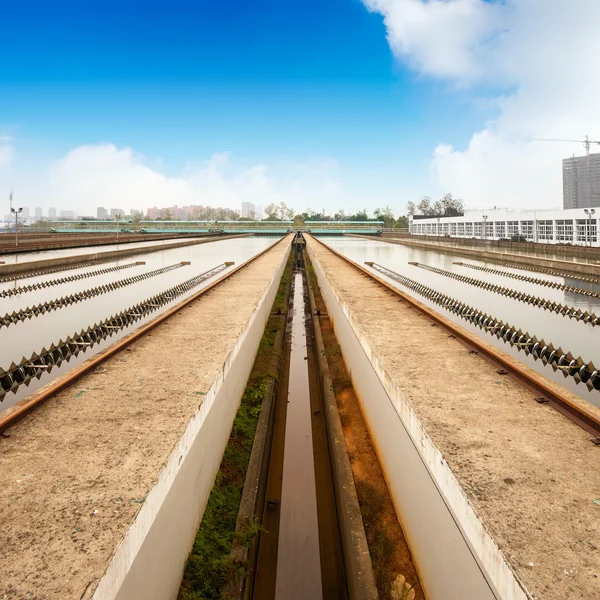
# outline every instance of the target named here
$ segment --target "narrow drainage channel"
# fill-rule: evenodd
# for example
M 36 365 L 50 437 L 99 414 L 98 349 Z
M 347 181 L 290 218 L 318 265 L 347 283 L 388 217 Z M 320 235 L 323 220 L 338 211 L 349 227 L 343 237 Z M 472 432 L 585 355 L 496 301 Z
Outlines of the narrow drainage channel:
M 276 580 L 276 600 L 285 600 L 295 597 L 318 599 L 322 598 L 316 488 L 313 449 L 309 380 L 307 362 L 307 341 L 306 337 L 303 275 L 297 271 L 294 276 L 291 348 L 284 450 L 279 537 Z
M 253 596 L 255 600 L 274 598 L 278 600 L 323 600 L 347 598 L 341 547 L 327 442 L 322 401 L 312 342 L 312 332 L 307 299 L 308 289 L 301 250 L 297 255 L 296 267 L 294 272 L 286 335 L 286 345 L 276 409 L 266 490 L 266 498 L 257 561 Z

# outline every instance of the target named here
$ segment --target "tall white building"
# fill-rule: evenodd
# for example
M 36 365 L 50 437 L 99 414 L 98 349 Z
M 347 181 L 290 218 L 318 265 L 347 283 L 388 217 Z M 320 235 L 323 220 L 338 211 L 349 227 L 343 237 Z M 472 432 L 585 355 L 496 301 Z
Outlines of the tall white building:
M 241 209 L 241 218 L 249 218 L 253 219 L 256 218 L 256 214 L 255 205 L 249 202 L 242 202 Z
M 106 208 L 102 207 L 97 207 L 97 219 L 107 219 L 108 217 L 108 212 Z
M 36 220 L 41 220 L 39 219 L 43 218 L 43 209 L 40 207 L 36 207 L 34 210 L 34 215 Z
M 48 209 L 48 218 L 51 219 L 55 219 L 57 214 L 57 212 L 56 208 L 52 207 Z

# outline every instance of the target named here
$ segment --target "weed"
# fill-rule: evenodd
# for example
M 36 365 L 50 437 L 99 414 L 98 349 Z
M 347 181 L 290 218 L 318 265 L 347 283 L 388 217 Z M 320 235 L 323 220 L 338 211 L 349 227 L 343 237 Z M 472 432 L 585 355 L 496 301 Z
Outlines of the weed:
M 272 371 L 275 339 L 281 327 L 282 316 L 270 318 L 260 343 L 254 366 L 242 398 L 222 461 L 212 489 L 204 515 L 185 569 L 179 593 L 178 600 L 215 600 L 227 598 L 221 591 L 225 584 L 233 578 L 245 575 L 245 565 L 231 561 L 230 555 L 234 540 L 248 547 L 260 531 L 260 525 L 255 518 L 244 524 L 236 534 L 235 529 L 244 484 L 262 402 L 271 381 L 276 381 L 277 377 Z M 283 302 L 291 274 L 291 262 L 288 262 L 280 283 L 274 306 Z

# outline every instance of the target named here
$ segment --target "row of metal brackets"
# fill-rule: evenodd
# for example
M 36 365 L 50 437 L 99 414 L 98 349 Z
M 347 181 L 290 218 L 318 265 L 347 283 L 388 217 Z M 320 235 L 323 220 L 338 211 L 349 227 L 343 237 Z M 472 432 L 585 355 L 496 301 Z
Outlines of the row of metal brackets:
M 600 322 L 599 318 L 595 314 L 546 299 L 533 296 L 524 292 L 501 286 L 488 282 L 449 271 L 416 262 L 410 262 L 410 264 L 437 274 L 445 276 L 467 284 L 487 290 L 543 309 L 552 311 L 561 315 L 596 326 Z
M 578 383 L 584 383 L 589 390 L 600 390 L 600 373 L 592 362 L 587 363 L 580 357 L 574 358 L 571 352 L 566 352 L 546 341 L 514 327 L 458 300 L 373 262 L 366 262 L 367 265 L 446 309 L 490 334 L 533 357 L 536 360 L 541 360 L 544 365 L 550 365 L 554 371 L 561 371 L 565 377 L 571 377 Z
M 85 290 L 63 297 L 55 299 L 29 307 L 7 314 L 0 318 L 0 328 L 5 326 L 8 327 L 13 324 L 74 304 L 78 303 L 103 294 L 116 290 L 165 273 L 191 263 L 187 262 L 181 262 L 154 270 Z
M 32 284 L 10 289 L 0 290 L 0 298 L 9 297 L 41 289 L 88 278 L 130 268 L 136 266 L 145 265 L 145 261 L 139 261 L 106 268 L 65 277 L 57 279 L 48 280 Z
M 49 349 L 43 348 L 38 352 L 34 352 L 29 358 L 23 357 L 18 365 L 13 362 L 6 370 L 0 368 L 0 401 L 8 392 L 16 392 L 21 385 L 29 385 L 33 378 L 40 379 L 43 374 L 51 371 L 55 367 L 60 367 L 63 362 L 68 361 L 112 336 L 191 290 L 235 263 L 225 262 L 205 272 L 183 282 L 128 308 L 121 312 L 70 336 L 51 345 Z
M 31 277 L 41 276 L 64 271 L 94 266 L 97 263 L 91 262 L 81 262 L 83 263 L 78 263 L 68 266 L 61 266 L 53 268 L 43 269 L 2 277 L 0 277 L 0 283 L 3 283 Z
M 452 262 L 456 265 L 473 269 L 518 280 L 536 284 L 555 289 L 567 291 L 590 297 L 600 297 L 599 293 L 591 290 L 587 290 L 562 283 L 548 281 L 548 280 L 522 275 L 500 270 L 484 267 L 470 263 L 458 262 Z M 514 265 L 507 265 L 507 267 L 513 267 Z
M 537 267 L 533 267 L 519 264 L 509 263 L 504 263 L 505 267 L 518 269 L 537 272 L 565 278 L 569 278 L 595 284 L 600 284 L 600 279 L 592 277 L 586 277 L 578 274 L 576 275 L 568 273 L 564 271 L 559 271 Z

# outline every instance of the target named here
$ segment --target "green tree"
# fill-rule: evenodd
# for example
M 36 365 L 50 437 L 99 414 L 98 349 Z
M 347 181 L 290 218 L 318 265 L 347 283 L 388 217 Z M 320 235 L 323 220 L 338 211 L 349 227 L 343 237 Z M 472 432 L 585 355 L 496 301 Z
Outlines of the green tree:
M 397 229 L 408 229 L 409 225 L 409 221 L 407 216 L 399 216 L 395 223 L 393 227 Z
M 135 210 L 131 210 L 131 219 L 132 223 L 138 223 L 142 220 L 144 215 L 142 211 Z
M 407 213 L 409 216 L 413 216 L 417 213 L 416 212 L 417 209 L 415 204 L 413 201 L 409 201 L 407 204 Z
M 279 206 L 273 203 L 271 203 L 264 208 L 264 211 L 267 217 L 267 220 L 280 220 L 278 215 L 279 213 Z
M 431 201 L 431 197 L 427 196 L 423 196 L 417 205 L 417 209 L 421 215 L 433 216 L 433 209 Z
M 384 227 L 388 228 L 392 228 L 395 222 L 395 218 L 394 214 L 392 210 L 388 205 L 383 208 L 379 208 L 375 209 L 374 214 L 375 220 L 380 220 L 384 222 Z

